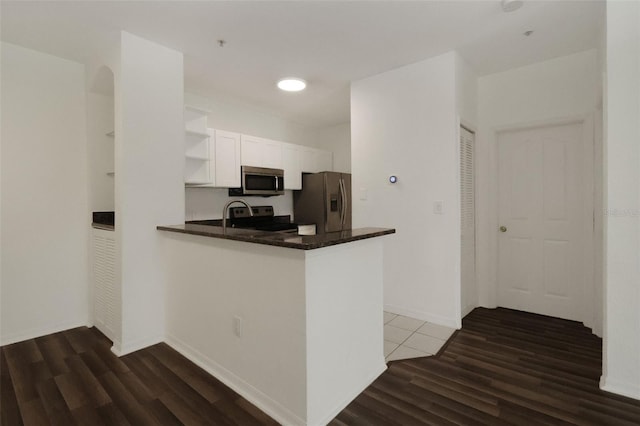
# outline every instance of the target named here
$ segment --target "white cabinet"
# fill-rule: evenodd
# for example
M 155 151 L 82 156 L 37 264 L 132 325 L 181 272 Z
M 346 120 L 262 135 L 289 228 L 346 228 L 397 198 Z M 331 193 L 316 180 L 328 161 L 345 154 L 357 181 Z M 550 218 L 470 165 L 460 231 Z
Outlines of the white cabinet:
M 302 172 L 312 173 L 332 170 L 332 153 L 314 148 L 221 130 L 207 129 L 207 119 L 208 111 L 190 106 L 185 106 L 185 184 L 192 186 L 234 188 L 241 187 L 241 165 L 270 168 L 283 169 L 285 173 L 285 189 L 298 190 L 302 188 Z
M 249 166 L 272 168 L 282 168 L 282 157 L 281 142 L 253 136 L 245 135 L 241 135 L 241 164 Z
M 92 248 L 93 266 L 92 270 L 93 286 L 93 299 L 94 321 L 95 326 L 114 342 L 119 340 L 117 332 L 120 319 L 120 293 L 117 288 L 117 283 L 115 270 L 116 250 L 115 232 L 93 228 L 92 237 Z
M 241 186 L 241 167 L 240 163 L 241 153 L 241 135 L 237 133 L 219 130 L 215 130 L 214 145 L 210 161 L 213 166 L 215 179 L 213 184 L 218 187 L 229 187 L 233 188 Z M 210 132 L 214 132 L 212 128 Z
M 185 170 L 184 179 L 186 184 L 208 184 L 212 183 L 212 176 L 210 168 L 210 138 L 207 128 L 207 117 L 208 111 L 193 107 L 187 106 L 184 113 L 185 127 Z
M 286 143 L 281 143 L 282 151 L 282 167 L 284 170 L 284 183 L 285 189 L 298 190 L 302 189 L 302 146 Z
M 333 171 L 333 159 L 332 152 L 309 147 L 303 147 L 302 152 L 302 171 L 308 173 L 315 173 L 325 171 Z

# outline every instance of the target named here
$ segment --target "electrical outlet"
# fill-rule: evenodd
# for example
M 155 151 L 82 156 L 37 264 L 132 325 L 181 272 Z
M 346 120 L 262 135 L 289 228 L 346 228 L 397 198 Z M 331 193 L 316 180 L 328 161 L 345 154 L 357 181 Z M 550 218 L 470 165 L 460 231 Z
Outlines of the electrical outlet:
M 242 317 L 238 316 L 234 316 L 234 323 L 233 321 L 234 329 L 234 333 L 238 338 L 242 337 L 243 327 L 243 322 Z

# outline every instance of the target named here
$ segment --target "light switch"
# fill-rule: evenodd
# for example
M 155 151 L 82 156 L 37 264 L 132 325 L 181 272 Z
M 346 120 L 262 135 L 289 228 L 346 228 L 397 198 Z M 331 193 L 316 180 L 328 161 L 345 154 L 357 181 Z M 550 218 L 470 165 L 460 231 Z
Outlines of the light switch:
M 443 214 L 443 202 L 440 200 L 436 200 L 433 204 L 433 213 L 436 214 Z
M 359 199 L 363 201 L 367 200 L 368 196 L 368 190 L 365 188 L 360 188 L 360 192 Z

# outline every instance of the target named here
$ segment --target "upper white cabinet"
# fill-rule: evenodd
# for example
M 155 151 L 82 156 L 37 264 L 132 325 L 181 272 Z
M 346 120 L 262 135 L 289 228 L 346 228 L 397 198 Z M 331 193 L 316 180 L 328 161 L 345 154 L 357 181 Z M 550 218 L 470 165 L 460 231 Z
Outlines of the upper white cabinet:
M 332 170 L 332 153 L 314 148 L 216 129 L 207 128 L 207 119 L 208 111 L 186 105 L 184 114 L 185 124 L 185 184 L 192 186 L 234 188 L 241 187 L 241 165 L 259 167 L 283 169 L 285 174 L 285 190 L 302 190 L 302 172 L 312 173 Z
M 284 170 L 284 185 L 285 189 L 298 190 L 302 189 L 302 146 L 286 143 L 281 143 L 282 151 L 282 167 Z
M 184 111 L 185 129 L 185 170 L 184 179 L 186 184 L 212 184 L 212 178 L 210 168 L 210 138 L 207 127 L 207 117 L 208 111 L 194 107 L 186 106 Z
M 253 136 L 245 135 L 241 135 L 241 164 L 249 166 L 272 168 L 282 168 L 282 155 L 281 142 Z
M 219 130 L 215 130 L 215 135 L 214 139 L 215 145 L 211 159 L 213 165 L 214 163 L 215 186 L 220 187 L 228 187 L 233 188 L 241 186 L 241 160 L 241 135 L 237 133 Z

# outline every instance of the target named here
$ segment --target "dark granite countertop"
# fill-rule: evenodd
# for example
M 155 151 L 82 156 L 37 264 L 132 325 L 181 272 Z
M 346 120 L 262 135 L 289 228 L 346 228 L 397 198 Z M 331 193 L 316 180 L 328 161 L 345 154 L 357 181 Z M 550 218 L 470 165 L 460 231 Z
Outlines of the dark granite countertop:
M 109 230 L 113 231 L 115 223 L 115 213 L 112 211 L 101 211 L 97 212 L 92 212 L 92 227 L 98 229 Z
M 109 231 L 113 231 L 115 230 L 115 226 L 114 225 L 110 225 L 93 222 L 92 224 L 92 228 L 97 229 L 105 230 Z
M 268 245 L 304 250 L 309 250 L 321 248 L 395 233 L 395 229 L 381 228 L 361 228 L 337 232 L 313 235 L 299 235 L 295 232 L 270 232 L 228 227 L 224 235 L 222 227 L 192 224 L 183 224 L 185 225 L 157 226 L 158 230 L 225 239 Z

